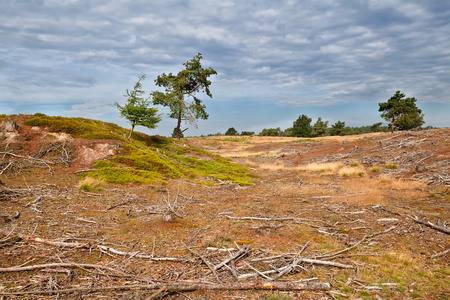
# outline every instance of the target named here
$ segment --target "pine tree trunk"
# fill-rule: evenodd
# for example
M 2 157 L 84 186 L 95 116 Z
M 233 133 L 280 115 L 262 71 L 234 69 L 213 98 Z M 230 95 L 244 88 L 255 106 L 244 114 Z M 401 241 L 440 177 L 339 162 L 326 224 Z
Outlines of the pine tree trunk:
M 128 136 L 128 141 L 130 139 L 132 134 L 134 130 L 135 124 L 132 124 L 130 132 Z
M 176 136 L 179 141 L 181 138 L 181 133 L 182 135 L 181 129 L 182 113 L 182 103 L 180 100 L 179 105 L 179 109 L 177 125 L 176 130 Z

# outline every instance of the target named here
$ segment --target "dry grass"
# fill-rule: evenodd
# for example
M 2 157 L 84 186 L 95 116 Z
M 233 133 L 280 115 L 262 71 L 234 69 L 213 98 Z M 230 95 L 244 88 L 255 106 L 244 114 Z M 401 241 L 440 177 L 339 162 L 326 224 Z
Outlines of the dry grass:
M 366 170 L 365 172 L 364 168 L 357 166 L 359 167 L 343 167 L 338 170 L 338 174 L 343 177 L 355 177 L 353 176 L 364 177 L 366 174 Z
M 346 194 L 334 200 L 341 201 L 348 201 L 361 204 L 374 205 L 379 205 L 388 203 L 388 199 L 393 196 L 408 197 L 419 197 L 424 195 L 423 189 L 426 185 L 424 182 L 406 181 L 389 177 L 385 175 L 381 175 L 380 178 L 371 178 L 363 177 L 365 178 L 356 177 L 350 178 L 341 182 L 340 186 L 342 190 L 346 191 Z
M 333 162 L 331 163 L 310 163 L 306 165 L 300 166 L 296 168 L 301 171 L 313 172 L 334 173 L 345 165 L 341 162 Z
M 79 182 L 79 190 L 86 191 L 84 192 L 99 191 L 103 191 L 104 188 L 106 184 L 106 181 L 100 178 L 95 178 L 87 176 Z

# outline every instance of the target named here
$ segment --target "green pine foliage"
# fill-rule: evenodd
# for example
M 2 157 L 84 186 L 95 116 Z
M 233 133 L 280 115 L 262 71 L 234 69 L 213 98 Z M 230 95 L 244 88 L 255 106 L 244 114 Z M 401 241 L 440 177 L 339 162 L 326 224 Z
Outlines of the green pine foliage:
M 202 56 L 199 52 L 194 58 L 184 63 L 185 69 L 179 72 L 176 76 L 171 73 L 159 75 L 155 81 L 157 86 L 165 88 L 165 92 L 156 91 L 152 92 L 154 105 L 162 105 L 170 109 L 169 117 L 177 120 L 177 125 L 174 130 L 173 137 L 180 139 L 184 130 L 181 129 L 181 123 L 184 121 L 197 126 L 197 119 L 202 119 L 206 120 L 209 116 L 206 112 L 206 106 L 202 104 L 202 101 L 197 97 L 197 93 L 203 92 L 212 99 L 212 94 L 210 90 L 211 81 L 207 78 L 218 73 L 213 68 L 203 68 L 201 64 Z M 188 102 L 187 97 L 192 100 Z
M 379 103 L 379 112 L 381 112 L 381 117 L 390 123 L 391 131 L 392 133 L 395 129 L 404 130 L 408 130 L 420 127 L 425 123 L 423 119 L 424 115 L 422 114 L 422 110 L 416 106 L 416 101 L 417 101 L 414 97 L 410 98 L 405 98 L 405 94 L 400 92 L 401 91 L 397 91 L 388 101 L 383 103 Z
M 161 120 L 161 115 L 158 115 L 158 109 L 150 106 L 151 104 L 150 97 L 146 99 L 143 98 L 144 92 L 142 89 L 142 85 L 141 81 L 145 80 L 146 76 L 145 74 L 140 76 L 134 87 L 133 91 L 126 90 L 127 95 L 124 96 L 127 97 L 127 102 L 122 106 L 117 102 L 113 103 L 118 109 L 121 117 L 123 117 L 129 121 L 131 125 L 131 129 L 128 138 L 129 139 L 133 133 L 135 126 L 144 126 L 150 129 L 154 129 Z

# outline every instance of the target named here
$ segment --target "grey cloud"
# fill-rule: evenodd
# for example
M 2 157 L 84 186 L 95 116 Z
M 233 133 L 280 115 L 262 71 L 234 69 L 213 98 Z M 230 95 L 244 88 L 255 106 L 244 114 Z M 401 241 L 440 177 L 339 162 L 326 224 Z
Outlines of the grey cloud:
M 261 97 L 265 94 L 264 101 L 282 105 L 319 105 L 341 103 L 352 101 L 378 101 L 396 89 L 404 90 L 425 101 L 450 102 L 447 93 L 450 71 L 450 1 L 331 1 L 184 1 L 180 0 L 160 1 L 42 1 L 4 1 L 0 5 L 0 67 L 5 78 L 0 78 L 0 86 L 9 86 L 16 81 L 24 81 L 31 85 L 42 87 L 59 86 L 63 87 L 96 88 L 112 71 L 130 74 L 148 73 L 150 81 L 163 72 L 176 72 L 184 62 L 199 52 L 203 53 L 205 65 L 214 67 L 220 74 L 213 81 L 217 86 L 215 97 L 229 100 L 233 94 L 244 98 Z

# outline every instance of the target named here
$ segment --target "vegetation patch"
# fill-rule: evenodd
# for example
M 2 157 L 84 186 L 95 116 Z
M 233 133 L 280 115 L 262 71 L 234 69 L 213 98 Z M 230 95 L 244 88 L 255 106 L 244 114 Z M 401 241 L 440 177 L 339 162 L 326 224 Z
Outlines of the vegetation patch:
M 306 138 L 308 139 L 299 139 L 292 142 L 299 143 L 304 143 L 311 142 L 316 143 L 320 141 L 312 139 Z
M 126 130 L 116 124 L 83 118 L 71 118 L 55 116 L 47 116 L 43 114 L 37 113 L 34 117 L 25 121 L 25 124 L 31 126 L 47 127 L 50 132 L 64 132 L 69 134 L 76 138 L 99 139 L 114 139 L 124 141 L 126 141 Z
M 95 178 L 87 176 L 87 177 L 80 181 L 79 186 L 79 190 L 87 192 L 96 191 L 101 191 L 104 189 L 105 181 L 101 178 Z
M 341 162 L 335 162 L 331 163 L 310 163 L 306 165 L 298 167 L 300 168 L 298 169 L 302 171 L 317 172 L 334 172 L 338 170 L 344 166 L 345 165 Z
M 104 161 L 100 161 L 93 165 L 98 169 L 88 174 L 95 177 L 102 177 L 109 182 L 114 183 L 125 183 L 129 182 L 138 183 L 151 183 L 160 182 L 164 183 L 166 179 L 183 178 L 194 179 L 200 177 L 204 178 L 211 177 L 217 180 L 226 181 L 243 185 L 252 185 L 251 181 L 252 177 L 247 169 L 239 165 L 195 147 L 183 147 L 175 145 L 172 140 L 167 138 L 161 143 L 154 144 L 149 147 L 141 148 L 134 145 L 127 145 L 127 155 L 123 156 L 117 156 Z M 197 182 L 203 182 L 203 179 Z
M 66 132 L 77 138 L 112 139 L 121 141 L 120 146 L 122 155 L 114 157 L 94 163 L 95 170 L 84 175 L 93 178 L 102 179 L 109 183 L 117 183 L 121 184 L 132 183 L 145 184 L 166 183 L 167 179 L 182 178 L 195 179 L 199 177 L 235 183 L 242 185 L 252 185 L 252 177 L 247 169 L 222 157 L 193 146 L 175 144 L 174 139 L 157 136 L 149 136 L 135 132 L 127 139 L 127 130 L 115 124 L 81 118 L 52 117 L 41 114 L 36 114 L 26 121 L 26 125 L 46 127 L 53 132 Z M 88 184 L 83 187 L 89 189 Z M 202 179 L 197 182 L 204 182 Z
M 367 174 L 366 173 L 364 169 L 360 167 L 344 167 L 340 169 L 339 168 L 338 174 L 343 177 L 352 177 L 356 176 L 363 177 Z
M 391 164 L 388 164 L 384 167 L 387 169 L 398 169 L 398 165 L 393 163 L 389 163 Z

